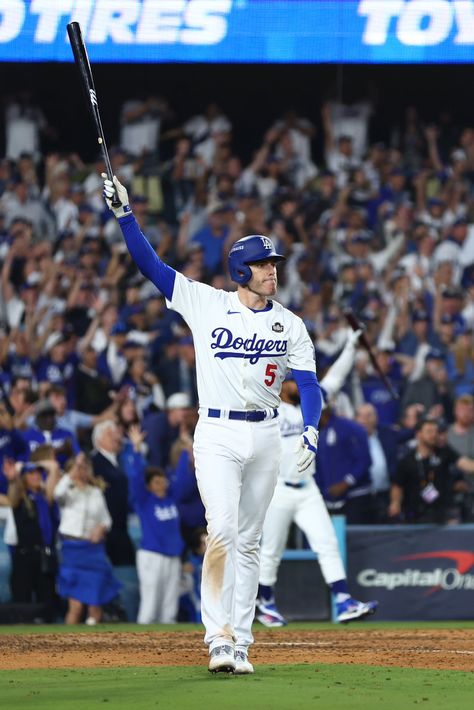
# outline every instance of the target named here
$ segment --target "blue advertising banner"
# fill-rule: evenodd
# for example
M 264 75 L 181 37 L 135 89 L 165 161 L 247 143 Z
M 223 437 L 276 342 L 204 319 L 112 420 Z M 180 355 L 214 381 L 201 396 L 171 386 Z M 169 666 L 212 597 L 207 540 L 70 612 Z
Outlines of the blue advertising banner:
M 349 566 L 348 573 L 349 587 L 354 597 L 362 599 L 378 599 L 379 605 L 376 620 L 451 620 L 474 619 L 473 593 L 474 589 L 474 525 L 441 527 L 423 526 L 361 526 L 348 528 L 347 545 Z
M 71 21 L 80 21 L 92 62 L 188 62 L 246 63 L 471 63 L 474 58 L 474 0 L 0 0 L 0 61 L 71 61 L 72 57 L 66 34 L 66 24 Z

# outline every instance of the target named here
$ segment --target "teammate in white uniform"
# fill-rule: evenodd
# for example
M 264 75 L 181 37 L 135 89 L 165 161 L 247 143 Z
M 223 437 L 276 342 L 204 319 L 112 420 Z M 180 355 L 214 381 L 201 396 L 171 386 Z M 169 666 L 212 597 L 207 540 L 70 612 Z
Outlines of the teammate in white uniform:
M 311 548 L 317 555 L 323 576 L 335 599 L 338 621 L 346 622 L 361 618 L 374 613 L 378 605 L 376 601 L 362 603 L 352 598 L 349 592 L 343 563 L 340 554 L 334 527 L 321 494 L 313 478 L 315 471 L 314 464 L 300 472 L 295 464 L 294 450 L 295 444 L 303 429 L 303 422 L 296 383 L 289 379 L 283 385 L 279 420 L 282 437 L 282 453 L 279 476 L 274 495 L 267 512 L 263 530 L 259 591 L 256 607 L 256 618 L 267 627 L 283 626 L 287 623 L 276 607 L 273 588 L 276 582 L 282 554 L 285 548 L 291 523 L 295 522 L 306 535 Z M 350 334 L 342 353 L 321 381 L 321 387 L 325 396 L 330 400 L 337 394 L 353 364 L 356 346 L 361 330 Z
M 264 517 L 275 487 L 280 462 L 281 442 L 277 416 L 280 390 L 288 369 L 292 370 L 301 395 L 304 429 L 298 440 L 297 466 L 302 471 L 314 462 L 317 444 L 317 432 L 322 400 L 316 376 L 313 344 L 301 319 L 270 298 L 277 290 L 276 263 L 285 257 L 276 253 L 272 242 L 266 236 L 252 235 L 237 241 L 230 250 L 228 264 L 231 277 L 238 285 L 237 292 L 229 293 L 188 279 L 161 261 L 141 232 L 130 210 L 126 189 L 113 178 L 122 207 L 112 210 L 118 219 L 129 250 L 139 268 L 165 295 L 168 305 L 182 315 L 194 334 L 200 414 L 193 441 L 198 486 L 206 511 L 208 535 L 202 578 L 202 616 L 206 631 L 205 638 L 210 654 L 209 671 L 254 672 L 248 657 L 248 647 L 253 641 L 251 627 L 254 616 L 259 574 L 259 547 Z M 114 185 L 104 177 L 104 193 L 110 209 Z

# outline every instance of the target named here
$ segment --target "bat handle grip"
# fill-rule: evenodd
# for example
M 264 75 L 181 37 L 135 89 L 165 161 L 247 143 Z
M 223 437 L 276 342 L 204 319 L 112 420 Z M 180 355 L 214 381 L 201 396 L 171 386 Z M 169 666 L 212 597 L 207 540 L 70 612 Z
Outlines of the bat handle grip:
M 104 154 L 104 161 L 106 165 L 106 170 L 108 178 L 114 185 L 114 195 L 112 199 L 111 204 L 113 208 L 118 208 L 122 206 L 122 203 L 118 197 L 117 190 L 116 190 L 113 178 L 114 178 L 113 173 L 108 154 Z

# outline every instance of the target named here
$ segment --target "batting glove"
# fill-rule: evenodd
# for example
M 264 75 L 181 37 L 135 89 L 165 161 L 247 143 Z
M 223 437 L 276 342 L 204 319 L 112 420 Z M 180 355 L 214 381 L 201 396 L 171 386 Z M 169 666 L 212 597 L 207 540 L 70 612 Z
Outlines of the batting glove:
M 113 182 L 107 178 L 106 173 L 100 173 L 104 181 L 103 186 L 103 195 L 107 205 L 117 219 L 130 213 L 131 209 L 129 205 L 129 197 L 126 188 L 121 184 L 116 176 L 113 177 Z M 115 196 L 115 193 L 122 204 L 118 207 L 112 206 L 112 201 Z
M 351 330 L 347 338 L 346 343 L 345 345 L 351 347 L 356 348 L 360 337 L 363 332 L 363 328 L 356 330 Z
M 295 453 L 300 453 L 297 462 L 298 470 L 301 472 L 307 469 L 313 462 L 317 453 L 318 433 L 314 427 L 310 426 L 306 426 L 303 433 L 299 438 L 295 449 Z

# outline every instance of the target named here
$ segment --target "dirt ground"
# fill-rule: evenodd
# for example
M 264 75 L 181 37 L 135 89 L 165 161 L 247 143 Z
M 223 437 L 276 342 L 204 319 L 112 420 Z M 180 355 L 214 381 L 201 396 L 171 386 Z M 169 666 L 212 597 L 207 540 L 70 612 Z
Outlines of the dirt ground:
M 321 664 L 327 663 L 358 664 L 450 670 L 474 671 L 474 629 L 445 630 L 407 629 L 385 630 L 368 627 L 349 631 L 341 629 L 319 631 L 259 630 L 255 632 L 255 643 L 251 651 L 251 660 L 256 664 L 281 664 L 296 663 Z M 0 669 L 113 667 L 118 666 L 207 665 L 207 653 L 200 632 L 143 632 L 62 634 L 1 635 L 0 645 Z

